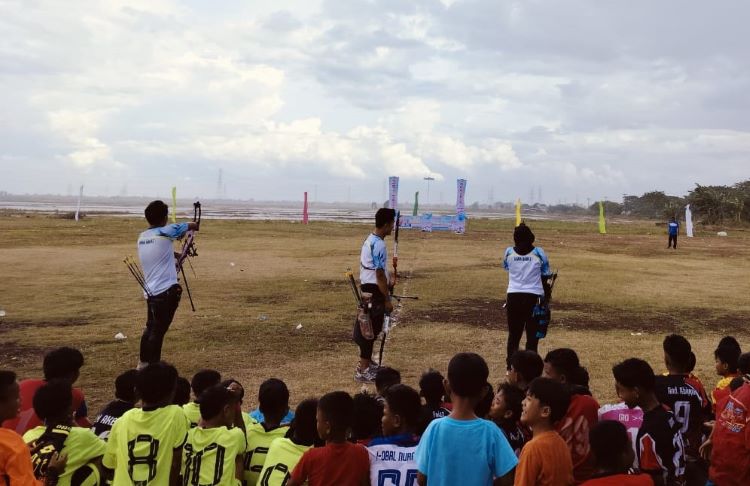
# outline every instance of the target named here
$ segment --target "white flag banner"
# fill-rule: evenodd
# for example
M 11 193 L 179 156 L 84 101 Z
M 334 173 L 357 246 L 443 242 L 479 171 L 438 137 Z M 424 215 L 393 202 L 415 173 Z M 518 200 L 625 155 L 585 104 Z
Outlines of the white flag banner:
M 389 179 L 389 207 L 394 210 L 398 209 L 398 195 L 399 177 L 395 176 L 391 176 Z
M 79 196 L 77 204 L 77 208 L 75 214 L 75 221 L 79 221 L 79 216 L 81 205 L 82 198 L 84 186 L 82 185 L 81 184 L 79 192 Z
M 685 209 L 685 220 L 686 236 L 692 238 L 694 235 L 693 230 L 692 214 L 689 203 Z

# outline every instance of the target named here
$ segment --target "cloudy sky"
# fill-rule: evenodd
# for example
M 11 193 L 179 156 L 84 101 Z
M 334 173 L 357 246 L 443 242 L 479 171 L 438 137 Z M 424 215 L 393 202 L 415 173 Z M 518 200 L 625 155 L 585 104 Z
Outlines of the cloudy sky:
M 696 184 L 729 184 L 750 177 L 750 40 L 747 33 L 750 2 L 671 1 L 329 0 L 318 1 L 162 0 L 0 0 L 0 190 L 18 193 L 65 193 L 83 183 L 90 194 L 166 195 L 173 184 L 181 195 L 216 196 L 220 169 L 228 198 L 298 199 L 306 189 L 320 200 L 382 201 L 386 176 L 401 176 L 401 200 L 410 200 L 417 189 L 426 198 L 424 177 L 432 175 L 431 201 L 455 199 L 455 178 L 468 178 L 468 202 L 533 198 L 551 202 L 619 197 L 655 189 L 681 195 Z

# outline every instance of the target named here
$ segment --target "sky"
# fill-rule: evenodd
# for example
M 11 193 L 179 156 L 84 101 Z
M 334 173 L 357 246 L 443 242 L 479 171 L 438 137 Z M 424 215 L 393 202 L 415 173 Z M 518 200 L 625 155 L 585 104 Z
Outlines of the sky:
M 699 184 L 733 184 L 750 175 L 750 42 L 745 21 L 750 17 L 750 1 L 654 1 L 346 0 L 249 2 L 237 0 L 67 0 L 0 0 L 0 192 L 69 194 L 84 184 L 86 194 L 167 196 L 173 184 L 183 197 L 298 200 L 306 190 L 314 201 L 383 202 L 387 176 L 400 176 L 400 201 L 411 201 L 416 190 L 427 201 L 427 177 L 431 177 L 429 202 L 454 202 L 457 178 L 467 178 L 467 201 L 580 202 L 657 190 L 680 196 Z

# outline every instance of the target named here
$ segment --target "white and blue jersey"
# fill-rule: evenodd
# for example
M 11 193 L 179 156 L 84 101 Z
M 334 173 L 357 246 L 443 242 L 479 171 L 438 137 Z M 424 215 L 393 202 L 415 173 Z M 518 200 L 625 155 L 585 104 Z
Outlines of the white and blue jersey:
M 373 439 L 367 448 L 370 460 L 370 484 L 377 486 L 407 486 L 416 485 L 417 469 L 415 459 L 415 455 L 418 439 L 410 434 L 405 434 L 393 436 L 381 437 Z
M 668 224 L 668 234 L 671 236 L 677 236 L 678 234 L 679 229 L 679 225 L 680 224 L 675 221 L 670 221 Z
M 188 231 L 188 223 L 179 223 L 155 228 L 151 228 L 141 233 L 138 240 L 138 254 L 145 277 L 146 288 L 151 295 L 158 295 L 177 283 L 177 274 L 174 253 L 173 241 L 182 236 Z
M 505 252 L 503 260 L 503 267 L 509 274 L 509 280 L 507 293 L 526 293 L 543 296 L 544 292 L 542 282 L 542 276 L 551 275 L 549 262 L 546 255 L 542 249 L 536 246 L 529 254 L 522 255 L 518 254 L 513 247 L 508 247 Z
M 360 282 L 362 285 L 369 284 L 377 284 L 376 271 L 379 269 L 385 271 L 387 266 L 387 248 L 383 239 L 375 234 L 370 234 L 364 242 L 362 246 L 360 258 Z

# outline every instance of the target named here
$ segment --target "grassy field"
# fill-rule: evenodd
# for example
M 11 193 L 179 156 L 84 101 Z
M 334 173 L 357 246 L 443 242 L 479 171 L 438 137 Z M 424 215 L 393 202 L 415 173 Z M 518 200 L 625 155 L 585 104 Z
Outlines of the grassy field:
M 289 384 L 293 402 L 335 389 L 358 391 L 361 387 L 351 379 L 358 354 L 350 340 L 354 301 L 343 275 L 348 267 L 357 268 L 360 244 L 370 229 L 364 225 L 313 223 L 308 226 L 293 223 L 206 220 L 196 241 L 199 255 L 194 261 L 196 275 L 189 281 L 198 312 L 191 312 L 185 295 L 169 334 L 162 354 L 186 376 L 207 366 L 244 382 L 253 408 L 257 387 L 266 377 L 279 377 Z M 648 359 L 657 371 L 662 369 L 661 341 L 666 333 L 679 332 L 690 338 L 698 359 L 697 372 L 708 388 L 714 386 L 713 350 L 721 336 L 731 333 L 750 349 L 750 279 L 750 232 L 734 231 L 724 238 L 707 231 L 690 240 L 681 237 L 679 251 L 667 250 L 664 228 L 651 223 L 610 223 L 608 235 L 598 235 L 594 224 L 530 221 L 538 241 L 560 273 L 553 305 L 553 325 L 539 352 L 565 346 L 576 349 L 592 377 L 592 390 L 601 403 L 615 399 L 610 366 L 631 355 Z M 111 398 L 114 376 L 137 363 L 138 342 L 146 314 L 140 291 L 121 260 L 135 251 L 135 241 L 144 224 L 138 219 L 103 217 L 74 222 L 50 217 L 7 213 L 0 215 L 0 307 L 8 314 L 0 320 L 0 368 L 14 369 L 23 377 L 40 376 L 43 352 L 60 344 L 80 347 L 87 358 L 80 381 L 94 410 Z M 506 323 L 502 306 L 508 278 L 499 265 L 502 252 L 511 242 L 513 221 L 470 221 L 467 236 L 402 231 L 400 245 L 400 293 L 420 296 L 418 301 L 404 301 L 398 321 L 386 345 L 385 362 L 401 370 L 405 382 L 415 385 L 421 372 L 431 366 L 445 372 L 450 356 L 459 351 L 477 351 L 489 361 L 493 384 L 504 379 Z M 114 341 L 118 331 L 129 337 L 124 341 Z

